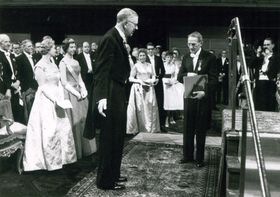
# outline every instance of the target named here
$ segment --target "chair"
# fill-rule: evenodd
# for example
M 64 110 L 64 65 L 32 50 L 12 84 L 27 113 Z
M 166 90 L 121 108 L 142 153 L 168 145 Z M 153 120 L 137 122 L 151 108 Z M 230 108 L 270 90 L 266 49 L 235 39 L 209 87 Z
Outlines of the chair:
M 24 145 L 26 129 L 26 126 L 19 123 L 13 121 L 12 116 L 11 104 L 9 100 L 0 100 L 0 158 L 9 157 L 13 154 L 17 152 L 17 169 L 19 174 L 21 174 L 23 170 L 22 169 L 22 161 L 24 150 Z

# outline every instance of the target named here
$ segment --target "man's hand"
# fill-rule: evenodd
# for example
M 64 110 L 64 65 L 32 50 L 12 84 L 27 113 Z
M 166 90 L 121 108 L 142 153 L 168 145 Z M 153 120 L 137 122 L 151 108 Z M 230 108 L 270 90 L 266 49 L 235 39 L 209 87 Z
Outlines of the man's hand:
M 17 90 L 18 90 L 18 89 L 20 86 L 20 81 L 18 79 L 17 81 L 11 84 L 11 88 L 12 87 Z
M 9 100 L 11 97 L 11 90 L 9 89 L 7 89 L 5 95 Z
M 199 99 L 199 100 L 203 98 L 205 96 L 205 92 L 203 91 L 196 91 L 192 93 L 196 96 L 193 96 L 190 98 L 195 99 Z
M 107 99 L 101 99 L 98 103 L 98 110 L 100 114 L 104 117 L 106 117 L 106 113 L 105 115 L 104 110 L 108 109 L 107 108 Z
M 83 100 L 84 99 L 87 97 L 88 93 L 86 90 L 85 90 L 81 92 L 81 96 Z

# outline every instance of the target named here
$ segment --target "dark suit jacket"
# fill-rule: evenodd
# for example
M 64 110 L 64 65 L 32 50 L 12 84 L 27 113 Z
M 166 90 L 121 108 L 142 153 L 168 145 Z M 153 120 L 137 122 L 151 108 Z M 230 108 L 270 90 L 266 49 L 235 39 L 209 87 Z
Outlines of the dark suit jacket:
M 90 103 L 85 132 L 84 136 L 88 138 L 92 138 L 95 134 L 93 133 L 94 127 L 95 111 L 96 104 L 99 100 L 103 99 L 107 99 L 107 105 L 113 102 L 110 97 L 109 92 L 110 84 L 112 81 L 124 87 L 130 73 L 130 66 L 128 58 L 127 50 L 125 48 L 123 41 L 116 28 L 112 28 L 106 33 L 100 42 L 99 46 L 97 50 L 96 68 L 93 74 L 94 78 L 92 95 L 90 97 Z
M 155 55 L 154 54 L 155 63 L 155 67 L 156 77 L 157 75 L 159 79 L 162 79 L 165 74 L 165 70 L 163 62 L 161 58 Z M 151 61 L 148 55 L 147 57 L 147 62 L 151 63 Z
M 178 74 L 178 81 L 182 83 L 183 83 L 183 78 L 185 75 L 186 77 L 188 72 L 193 72 L 198 74 L 199 75 L 208 75 L 208 81 L 207 88 L 205 92 L 206 94 L 202 99 L 197 101 L 198 102 L 199 110 L 196 122 L 195 128 L 201 130 L 205 130 L 209 127 L 208 123 L 209 119 L 211 116 L 211 94 L 213 94 L 213 90 L 217 84 L 218 82 L 217 66 L 216 61 L 216 57 L 212 54 L 202 49 L 200 54 L 198 58 L 197 64 L 194 71 L 193 66 L 193 60 L 190 56 L 190 54 L 186 54 L 183 58 L 182 63 L 182 65 Z M 192 99 L 191 98 L 189 103 L 193 103 L 197 102 Z M 194 106 L 190 106 L 185 110 L 188 110 Z M 189 124 L 193 124 L 191 123 L 186 123 Z
M 18 78 L 21 84 L 21 90 L 24 92 L 30 88 L 31 88 L 34 90 L 36 90 L 38 86 L 37 81 L 35 80 L 32 66 L 29 61 L 27 56 L 23 53 L 21 55 L 16 58 L 16 62 L 18 69 Z M 33 61 L 34 63 L 34 60 Z
M 185 75 L 186 77 L 188 72 L 194 72 L 198 74 L 198 75 L 202 75 L 207 74 L 208 76 L 208 88 L 209 90 L 209 86 L 213 86 L 217 85 L 217 79 L 218 73 L 217 75 L 216 59 L 214 55 L 202 49 L 200 54 L 198 58 L 197 64 L 195 68 L 195 70 L 193 70 L 193 64 L 192 59 L 190 56 L 190 54 L 186 54 L 183 58 L 182 63 L 182 65 L 178 74 L 178 81 L 182 83 L 183 83 L 183 78 Z M 199 71 L 199 67 L 201 68 Z
M 228 81 L 229 65 L 229 61 L 227 57 L 225 61 L 223 65 L 222 63 L 222 59 L 221 57 L 217 59 L 217 67 L 218 73 L 225 73 L 225 75 L 223 79 L 223 81 Z
M 0 51 L 0 63 L 2 64 L 3 68 L 3 74 L 4 90 L 5 92 L 7 89 L 11 89 L 12 92 L 13 90 L 11 88 L 11 84 L 16 80 L 12 80 L 12 71 L 8 61 L 4 53 L 5 52 Z M 13 68 L 15 76 L 16 78 L 17 76 L 17 69 L 14 55 L 12 54 L 10 54 L 10 56 L 12 63 Z
M 93 73 L 89 73 L 88 72 L 88 66 L 85 58 L 84 53 L 78 54 L 76 58 L 79 63 L 79 64 L 81 68 L 81 76 L 83 80 L 88 91 L 92 84 L 93 78 Z M 90 55 L 90 56 L 92 67 L 93 72 L 94 72 L 95 61 L 92 59 L 92 55 Z
M 64 55 L 60 54 L 58 55 L 54 57 L 53 57 L 56 65 L 58 66 L 60 62 L 63 58 L 63 56 Z
M 42 57 L 41 53 L 34 53 L 33 56 L 34 63 L 36 66 L 37 63 Z
M 278 72 L 279 72 L 280 64 L 280 57 L 276 55 L 272 55 L 269 59 L 269 63 L 268 66 L 267 71 L 266 73 L 270 81 L 271 80 L 275 80 L 276 77 Z M 253 78 L 257 80 L 259 79 L 259 71 L 262 67 L 263 61 L 264 61 L 264 57 L 262 55 L 261 57 L 257 57 L 253 60 L 252 65 L 251 65 L 253 69 L 255 69 L 254 75 Z

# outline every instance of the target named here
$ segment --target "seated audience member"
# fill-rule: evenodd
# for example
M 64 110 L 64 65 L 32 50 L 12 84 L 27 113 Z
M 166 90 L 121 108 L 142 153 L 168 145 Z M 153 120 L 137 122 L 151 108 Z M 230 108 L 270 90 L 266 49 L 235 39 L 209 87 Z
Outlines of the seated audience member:
M 39 86 L 36 94 L 29 118 L 27 129 L 23 161 L 24 171 L 45 170 L 50 171 L 60 169 L 66 164 L 72 163 L 77 161 L 75 146 L 71 125 L 66 113 L 66 109 L 72 107 L 69 101 L 64 100 L 64 91 L 62 86 L 60 83 L 60 73 L 55 63 L 50 60 L 55 54 L 55 47 L 53 39 L 46 39 L 42 41 L 42 51 L 43 56 L 39 62 L 35 65 L 34 74 Z
M 139 49 L 139 57 L 138 55 L 139 62 L 136 63 L 132 69 L 130 74 L 129 81 L 133 83 L 131 89 L 127 111 L 127 134 L 136 134 L 139 132 L 149 132 L 151 133 L 160 132 L 159 116 L 158 111 L 157 101 L 155 93 L 154 85 L 157 81 L 156 76 L 151 64 L 146 62 L 147 56 L 146 49 Z

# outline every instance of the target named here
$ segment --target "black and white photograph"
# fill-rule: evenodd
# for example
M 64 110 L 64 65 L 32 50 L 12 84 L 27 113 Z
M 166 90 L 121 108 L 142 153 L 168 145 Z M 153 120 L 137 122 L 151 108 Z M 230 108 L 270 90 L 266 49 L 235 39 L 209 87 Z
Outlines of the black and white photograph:
M 280 192 L 280 64 L 280 1 L 274 0 L 83 0 L 0 0 L 0 197 L 189 197 L 280 197 Z

